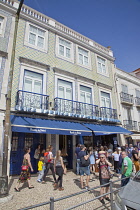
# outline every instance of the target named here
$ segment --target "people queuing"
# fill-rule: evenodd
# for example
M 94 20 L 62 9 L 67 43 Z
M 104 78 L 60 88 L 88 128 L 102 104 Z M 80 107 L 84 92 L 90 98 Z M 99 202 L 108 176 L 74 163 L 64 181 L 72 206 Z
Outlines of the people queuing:
M 67 170 L 68 160 L 67 159 L 68 155 L 65 148 L 62 148 L 61 155 L 63 157 L 64 169 L 64 173 L 66 176 Z
M 81 151 L 80 146 L 82 145 L 78 144 L 77 145 L 75 149 L 76 163 L 76 174 L 79 175 L 80 173 L 80 161 L 79 152 Z
M 129 182 L 131 174 L 132 174 L 132 163 L 131 159 L 127 156 L 127 152 L 125 151 L 123 151 L 122 154 L 123 161 L 122 164 L 122 177 L 120 177 L 124 180 L 121 180 L 121 186 L 123 187 L 124 186 Z M 126 179 L 123 179 L 124 178 Z
M 100 185 L 106 185 L 102 187 L 101 186 L 100 195 L 102 195 L 109 192 L 109 182 L 111 177 L 110 176 L 109 168 L 107 168 L 112 166 L 112 165 L 107 159 L 105 155 L 106 154 L 100 154 L 99 158 L 96 162 L 97 165 L 98 163 L 99 169 L 99 177 Z M 105 202 L 102 196 L 100 199 L 100 200 L 102 204 L 105 204 Z M 108 195 L 106 195 L 105 199 L 109 201 L 110 201 L 110 199 Z
M 136 173 L 137 171 L 138 173 L 140 165 L 139 162 L 139 154 L 138 147 L 135 145 L 132 151 L 132 159 L 135 166 Z
M 65 168 L 63 158 L 61 155 L 62 155 L 60 150 L 58 150 L 56 154 L 56 156 L 54 160 L 54 166 L 56 175 L 58 175 L 58 178 L 55 182 L 54 186 L 54 190 L 60 189 L 58 190 L 60 191 L 64 190 L 64 188 L 62 186 L 62 180 Z
M 90 188 L 89 187 L 89 185 L 88 185 L 90 177 L 90 169 L 89 165 L 90 167 L 90 162 L 89 158 L 90 156 L 87 152 L 86 147 L 83 145 L 81 145 L 81 151 L 79 152 L 80 164 L 80 177 L 81 189 L 82 189 L 84 188 L 83 177 L 85 173 L 86 175 L 86 184 L 85 188 Z
M 89 147 L 89 152 L 90 166 L 90 173 L 95 175 L 95 154 L 93 148 L 94 147 Z
M 109 181 L 112 176 L 112 166 L 114 166 L 114 175 L 118 176 L 122 175 L 123 180 L 121 182 L 121 186 L 125 186 L 129 182 L 133 169 L 134 164 L 136 172 L 140 170 L 140 152 L 137 146 L 131 144 L 127 144 L 123 147 L 116 147 L 113 151 L 113 146 L 111 143 L 107 145 L 109 146 L 91 147 L 87 148 L 83 145 L 78 144 L 75 149 L 76 165 L 76 174 L 80 176 L 80 186 L 82 190 L 84 188 L 88 189 L 89 187 L 90 174 L 93 174 L 95 179 L 96 172 L 99 172 L 99 177 L 100 185 L 108 184 L 102 188 L 101 186 L 100 195 L 108 192 L 109 188 Z M 58 190 L 60 191 L 64 190 L 62 185 L 63 179 L 63 174 L 66 174 L 66 167 L 68 163 L 67 158 L 68 155 L 65 149 L 63 147 L 62 151 L 58 150 L 55 157 L 52 152 L 53 148 L 50 144 L 44 152 L 42 145 L 38 145 L 35 151 L 34 155 L 38 168 L 38 173 L 37 182 L 42 183 L 46 183 L 46 176 L 49 170 L 51 170 L 53 176 L 54 182 L 54 190 Z M 21 183 L 27 181 L 29 189 L 34 188 L 30 181 L 31 177 L 30 172 L 33 172 L 33 168 L 31 164 L 30 157 L 30 148 L 26 148 L 21 169 L 21 173 L 17 184 L 14 189 L 18 192 L 20 191 L 19 187 Z M 102 204 L 106 204 L 103 197 L 101 197 L 100 200 Z M 86 183 L 84 186 L 84 182 L 83 178 L 86 174 Z M 105 199 L 110 201 L 109 197 L 106 195 Z M 56 179 L 56 175 L 59 177 Z
M 50 169 L 52 173 L 54 180 L 54 182 L 56 182 L 56 178 L 54 170 L 54 159 L 52 151 L 53 149 L 52 145 L 49 145 L 46 151 L 46 154 L 44 154 L 45 156 L 44 155 L 45 163 L 45 169 L 44 174 L 42 179 L 43 179 L 42 183 L 45 183 L 46 181 L 46 175 L 48 174 L 49 170 Z
M 118 148 L 116 146 L 115 151 L 112 155 L 114 159 L 114 171 L 118 174 L 120 172 L 119 167 L 119 159 L 120 153 Z

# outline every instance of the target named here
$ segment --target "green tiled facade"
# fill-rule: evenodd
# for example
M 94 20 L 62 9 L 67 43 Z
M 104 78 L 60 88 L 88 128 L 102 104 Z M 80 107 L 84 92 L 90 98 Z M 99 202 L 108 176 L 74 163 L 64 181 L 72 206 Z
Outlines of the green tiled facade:
M 91 79 L 95 81 L 95 85 L 93 85 L 94 91 L 94 103 L 95 105 L 99 105 L 99 88 L 96 84 L 96 82 L 100 82 L 104 84 L 112 87 L 112 107 L 115 108 L 116 100 L 115 102 L 113 83 L 113 77 L 112 68 L 113 64 L 108 59 L 107 63 L 109 75 L 109 77 L 104 76 L 98 73 L 97 74 L 96 58 L 96 54 L 93 52 L 91 52 L 91 62 L 92 70 L 87 69 L 80 66 L 76 64 L 76 54 L 74 54 L 74 63 L 72 63 L 56 57 L 55 52 L 56 36 L 53 32 L 49 31 L 48 32 L 48 52 L 45 53 L 30 47 L 24 45 L 24 39 L 25 33 L 26 21 L 20 18 L 19 25 L 17 38 L 16 55 L 15 61 L 14 76 L 13 80 L 12 97 L 12 107 L 15 108 L 16 94 L 18 90 L 19 81 L 20 69 L 20 64 L 19 57 L 24 57 L 38 62 L 43 63 L 50 66 L 50 71 L 48 71 L 47 89 L 47 93 L 45 94 L 49 95 L 50 101 L 53 101 L 54 97 L 54 74 L 53 67 L 55 67 L 62 70 L 76 74 L 86 78 Z M 76 52 L 76 43 L 74 43 L 74 52 Z

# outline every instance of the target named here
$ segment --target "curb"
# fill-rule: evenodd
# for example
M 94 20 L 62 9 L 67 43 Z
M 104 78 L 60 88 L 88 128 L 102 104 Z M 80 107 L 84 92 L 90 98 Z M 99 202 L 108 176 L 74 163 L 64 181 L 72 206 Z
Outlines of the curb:
M 13 199 L 13 195 L 8 195 L 8 196 L 1 198 L 0 199 L 0 203 L 5 203 Z

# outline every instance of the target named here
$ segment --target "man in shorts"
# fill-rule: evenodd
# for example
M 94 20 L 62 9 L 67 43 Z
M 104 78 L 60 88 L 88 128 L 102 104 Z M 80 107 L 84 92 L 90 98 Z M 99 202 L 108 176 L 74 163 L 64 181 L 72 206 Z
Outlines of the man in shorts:
M 90 166 L 86 166 L 82 166 L 82 161 L 80 160 L 84 157 L 85 160 L 88 160 L 89 158 L 89 154 L 87 154 L 86 149 L 87 148 L 83 145 L 81 145 L 81 150 L 78 155 L 79 155 L 80 161 L 80 176 L 81 188 L 83 189 L 84 188 L 83 181 L 83 177 L 85 173 L 86 175 L 86 184 L 85 188 L 87 189 L 90 187 L 88 185 L 90 177 Z M 89 164 L 90 165 L 90 161 Z
M 131 160 L 127 155 L 126 151 L 123 151 L 121 154 L 123 159 L 122 166 L 122 178 L 127 178 L 123 180 L 121 180 L 121 186 L 123 187 L 124 186 L 129 182 L 132 171 L 132 161 Z

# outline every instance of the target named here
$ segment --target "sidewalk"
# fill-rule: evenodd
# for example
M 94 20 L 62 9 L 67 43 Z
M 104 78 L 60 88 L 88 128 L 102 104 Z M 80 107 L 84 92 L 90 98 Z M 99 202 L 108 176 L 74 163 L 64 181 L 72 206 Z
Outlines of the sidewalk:
M 37 175 L 32 175 L 31 179 L 31 183 L 36 187 L 32 189 L 28 189 L 27 184 L 21 185 L 20 192 L 15 192 L 14 188 L 16 185 L 18 178 L 19 177 L 11 177 L 11 179 L 9 185 L 10 190 L 9 193 L 13 195 L 13 199 L 9 202 L 0 204 L 0 209 L 3 210 L 15 210 L 29 206 L 43 202 L 49 201 L 50 197 L 59 198 L 63 196 L 69 195 L 73 193 L 79 192 L 81 191 L 80 186 L 80 176 L 75 175 L 73 172 L 68 172 L 66 176 L 65 174 L 63 178 L 63 183 L 64 191 L 57 191 L 59 190 L 54 191 L 52 186 L 53 180 L 52 175 L 50 175 L 46 177 L 47 183 L 45 184 L 38 183 L 36 180 L 37 179 Z M 77 204 L 94 198 L 95 197 L 99 195 L 99 192 L 100 188 L 92 192 L 87 192 L 83 194 L 72 197 L 55 203 L 55 210 L 63 210 L 67 208 Z M 82 209 L 87 210 L 92 209 L 96 210 L 99 209 L 99 210 L 104 209 L 110 209 L 110 203 L 106 200 L 106 205 L 102 205 L 99 200 L 95 200 L 95 201 L 74 209 L 78 210 Z M 99 186 L 99 182 L 98 178 L 95 178 L 93 182 L 92 177 L 91 175 L 91 179 L 88 186 L 92 187 Z M 40 210 L 49 209 L 49 205 L 48 205 L 40 207 L 33 209 Z M 116 178 L 111 179 L 115 181 Z

